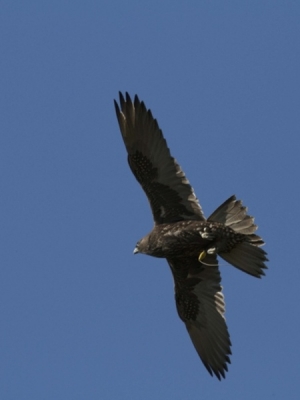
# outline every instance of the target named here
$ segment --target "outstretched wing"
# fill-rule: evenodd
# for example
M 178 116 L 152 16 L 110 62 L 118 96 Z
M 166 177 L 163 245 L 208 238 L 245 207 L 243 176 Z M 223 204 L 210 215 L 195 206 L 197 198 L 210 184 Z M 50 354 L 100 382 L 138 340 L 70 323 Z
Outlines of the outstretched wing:
M 136 95 L 133 102 L 127 92 L 125 98 L 120 92 L 120 108 L 115 100 L 116 112 L 121 132 L 128 154 L 128 159 L 129 165 L 134 175 L 144 190 L 149 200 L 153 215 L 156 224 L 174 222 L 186 219 L 201 220 L 205 219 L 201 208 L 193 190 L 176 160 L 171 156 L 170 151 L 156 120 L 152 116 L 151 111 L 146 108 L 144 103 L 139 100 Z
M 207 255 L 205 261 L 209 266 L 204 265 L 199 262 L 197 258 L 168 259 L 175 281 L 175 295 L 177 310 L 180 317 L 185 324 L 192 341 L 197 352 L 206 368 L 211 375 L 215 374 L 218 379 L 225 378 L 225 371 L 227 371 L 227 364 L 230 363 L 229 355 L 231 354 L 230 346 L 231 346 L 230 338 L 224 316 L 225 310 L 225 304 L 220 283 L 221 279 L 215 255 Z

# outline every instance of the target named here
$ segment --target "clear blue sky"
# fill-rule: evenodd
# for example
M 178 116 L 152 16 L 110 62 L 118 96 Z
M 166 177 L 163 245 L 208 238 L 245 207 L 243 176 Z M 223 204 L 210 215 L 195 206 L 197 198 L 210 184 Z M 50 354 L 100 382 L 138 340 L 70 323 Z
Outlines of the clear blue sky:
M 4 400 L 127 399 L 208 399 L 213 400 L 300 399 L 299 292 L 300 269 L 299 250 L 300 92 L 300 2 L 294 1 L 235 1 L 147 1 L 0 1 L 0 108 L 0 389 L 0 398 Z M 175 308 L 172 277 L 165 261 L 131 253 L 137 240 L 152 228 L 152 216 L 145 196 L 129 169 L 113 106 L 119 90 L 139 95 L 157 118 L 172 151 L 194 187 L 206 216 L 233 193 L 243 200 L 259 226 L 258 233 L 264 238 L 270 261 L 266 277 L 259 281 L 221 262 L 227 319 L 233 344 L 232 364 L 226 379 L 221 382 L 209 376 L 199 359 Z

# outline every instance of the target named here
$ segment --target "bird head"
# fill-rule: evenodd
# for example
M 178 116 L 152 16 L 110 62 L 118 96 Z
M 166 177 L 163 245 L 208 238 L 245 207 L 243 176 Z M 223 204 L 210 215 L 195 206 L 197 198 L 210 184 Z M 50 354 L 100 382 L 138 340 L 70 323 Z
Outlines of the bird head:
M 147 235 L 137 242 L 136 247 L 134 249 L 133 254 L 141 253 L 146 254 L 150 253 L 149 252 L 149 239 L 148 235 Z
M 136 254 L 140 252 L 139 249 L 139 241 L 136 245 L 136 246 L 133 251 L 133 254 Z

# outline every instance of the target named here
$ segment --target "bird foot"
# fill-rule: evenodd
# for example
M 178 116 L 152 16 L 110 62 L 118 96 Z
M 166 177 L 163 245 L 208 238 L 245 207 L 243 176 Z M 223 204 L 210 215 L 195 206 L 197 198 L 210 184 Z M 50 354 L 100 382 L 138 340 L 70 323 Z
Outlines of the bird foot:
M 198 261 L 200 262 L 205 258 L 207 254 L 205 250 L 204 250 L 199 254 Z
M 207 254 L 216 254 L 217 252 L 217 248 L 215 247 L 213 247 L 207 250 Z
M 206 229 L 205 227 L 203 232 L 200 232 L 200 236 L 204 239 L 210 240 L 214 240 L 215 238 L 214 234 L 210 232 L 207 231 L 207 227 Z

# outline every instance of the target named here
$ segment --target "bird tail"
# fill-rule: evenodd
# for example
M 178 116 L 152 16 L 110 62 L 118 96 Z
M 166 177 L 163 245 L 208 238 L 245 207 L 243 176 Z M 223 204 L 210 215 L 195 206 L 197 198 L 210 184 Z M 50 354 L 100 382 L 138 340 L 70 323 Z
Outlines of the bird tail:
M 222 252 L 218 253 L 223 259 L 237 268 L 251 275 L 259 278 L 263 275 L 265 275 L 264 271 L 267 267 L 264 262 L 267 261 L 266 252 L 259 247 L 265 244 L 260 236 L 253 234 L 257 229 L 257 225 L 254 224 L 254 218 L 248 215 L 247 214 L 247 208 L 243 206 L 241 200 L 236 200 L 236 196 L 232 196 L 215 210 L 207 221 L 222 223 L 239 234 L 245 235 L 244 240 L 239 243 L 231 250 L 227 252 Z

